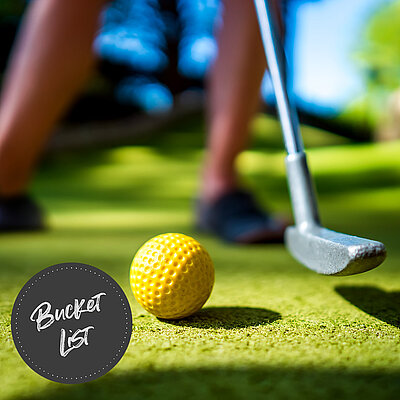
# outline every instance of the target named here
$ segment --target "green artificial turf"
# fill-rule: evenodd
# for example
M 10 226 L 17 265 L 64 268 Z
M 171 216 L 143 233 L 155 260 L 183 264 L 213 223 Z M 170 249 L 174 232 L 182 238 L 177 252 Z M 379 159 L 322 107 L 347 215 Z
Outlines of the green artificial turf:
M 353 145 L 345 140 L 305 127 L 304 136 L 319 193 L 321 214 L 325 226 L 339 231 L 377 239 L 386 243 L 389 258 L 379 269 L 354 277 L 325 277 L 316 275 L 293 260 L 282 245 L 243 247 L 224 244 L 212 237 L 197 233 L 192 227 L 192 201 L 197 191 L 204 127 L 199 117 L 184 121 L 137 146 L 62 155 L 44 161 L 33 186 L 33 191 L 47 212 L 51 229 L 42 233 L 0 235 L 0 399 L 340 399 L 400 399 L 400 143 Z M 14 348 L 10 327 L 10 316 L 13 302 L 20 288 L 33 274 L 50 265 L 68 261 L 87 263 L 100 268 L 114 277 L 128 294 L 133 314 L 133 331 L 131 343 L 121 362 L 107 375 L 93 382 L 74 386 L 54 383 L 38 376 L 25 365 Z M 161 233 L 175 231 L 195 236 L 209 250 L 216 268 L 216 283 L 210 299 L 202 311 L 192 317 L 172 323 L 160 321 L 146 312 L 136 303 L 130 290 L 128 278 L 130 263 L 137 249 L 149 238 Z M 279 125 L 273 120 L 260 116 L 254 124 L 255 137 L 252 148 L 240 157 L 239 162 L 246 184 L 254 189 L 260 201 L 282 214 L 291 213 L 286 186 Z

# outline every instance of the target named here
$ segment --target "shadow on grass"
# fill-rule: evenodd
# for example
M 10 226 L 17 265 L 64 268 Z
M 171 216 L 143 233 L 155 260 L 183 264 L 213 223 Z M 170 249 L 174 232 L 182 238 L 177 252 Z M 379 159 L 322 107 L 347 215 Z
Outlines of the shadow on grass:
M 124 373 L 110 373 L 96 381 L 77 385 L 52 384 L 46 389 L 36 394 L 31 392 L 25 397 L 16 396 L 12 399 L 70 400 L 79 399 L 92 400 L 152 399 L 175 400 L 182 399 L 201 400 L 269 399 L 308 400 L 319 399 L 329 400 L 346 399 L 353 400 L 357 398 L 368 400 L 399 398 L 400 384 L 398 371 L 366 372 L 368 371 L 285 367 L 247 367 L 235 368 L 229 366 L 218 368 L 188 368 L 142 371 L 134 369 Z
M 388 292 L 373 286 L 336 286 L 335 291 L 352 304 L 368 314 L 380 320 L 396 327 L 400 328 L 400 292 Z
M 276 312 L 261 308 L 243 307 L 208 307 L 203 309 L 191 316 L 180 320 L 168 320 L 162 319 L 161 321 L 178 326 L 186 326 L 194 328 L 207 329 L 233 329 L 264 325 L 271 323 L 277 320 L 281 319 L 281 314 Z

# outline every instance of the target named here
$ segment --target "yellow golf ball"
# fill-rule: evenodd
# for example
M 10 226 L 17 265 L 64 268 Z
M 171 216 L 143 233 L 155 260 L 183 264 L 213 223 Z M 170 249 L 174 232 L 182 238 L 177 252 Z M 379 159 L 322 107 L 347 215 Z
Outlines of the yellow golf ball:
M 138 251 L 133 260 L 131 267 L 130 282 L 133 293 L 137 301 L 149 312 L 160 318 L 169 319 L 178 319 L 191 315 L 200 309 L 210 296 L 214 282 L 214 266 L 208 253 L 202 245 L 194 239 L 186 235 L 175 233 L 167 233 L 155 237 L 146 242 Z

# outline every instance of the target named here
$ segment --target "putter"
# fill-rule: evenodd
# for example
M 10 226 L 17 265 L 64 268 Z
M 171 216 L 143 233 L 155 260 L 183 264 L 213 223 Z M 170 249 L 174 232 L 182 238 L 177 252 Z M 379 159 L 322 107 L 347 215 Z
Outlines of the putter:
M 295 226 L 288 227 L 285 232 L 285 244 L 293 256 L 301 263 L 315 272 L 326 275 L 349 275 L 361 273 L 372 269 L 380 265 L 386 257 L 386 250 L 383 244 L 376 241 L 340 233 L 324 228 L 320 222 L 315 191 L 308 167 L 301 136 L 297 113 L 289 95 L 285 77 L 286 60 L 283 47 L 279 39 L 270 5 L 268 0 L 254 0 L 263 44 L 272 81 L 287 154 L 286 161 L 287 177 L 295 223 Z

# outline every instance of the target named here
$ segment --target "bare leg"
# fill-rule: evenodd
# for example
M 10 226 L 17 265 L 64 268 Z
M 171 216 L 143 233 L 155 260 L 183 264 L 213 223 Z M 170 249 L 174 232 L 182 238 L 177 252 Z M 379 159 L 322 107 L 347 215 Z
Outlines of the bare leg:
M 30 7 L 17 41 L 5 81 L 0 103 L 0 195 L 11 196 L 25 192 L 38 157 L 54 125 L 84 83 L 94 63 L 92 44 L 97 27 L 99 14 L 104 4 L 104 0 L 35 0 Z
M 259 93 L 261 81 L 266 67 L 266 62 L 254 6 L 252 0 L 225 0 L 224 24 L 219 35 L 219 53 L 209 78 L 208 115 L 208 151 L 203 172 L 202 197 L 205 201 L 212 202 L 238 185 L 235 164 L 236 157 L 247 146 L 249 138 L 249 123 L 259 104 Z M 280 0 L 275 0 L 272 5 L 277 16 L 279 30 L 284 36 L 284 25 L 281 13 Z
M 210 75 L 209 82 L 208 112 L 209 124 L 208 152 L 205 163 L 202 192 L 204 199 L 210 201 L 214 200 L 237 185 L 237 176 L 235 168 L 235 160 L 238 154 L 246 147 L 249 138 L 248 125 L 259 103 L 259 93 L 261 80 L 266 66 L 256 15 L 252 1 L 248 0 L 227 0 L 225 4 L 224 23 L 219 36 L 219 53 Z

